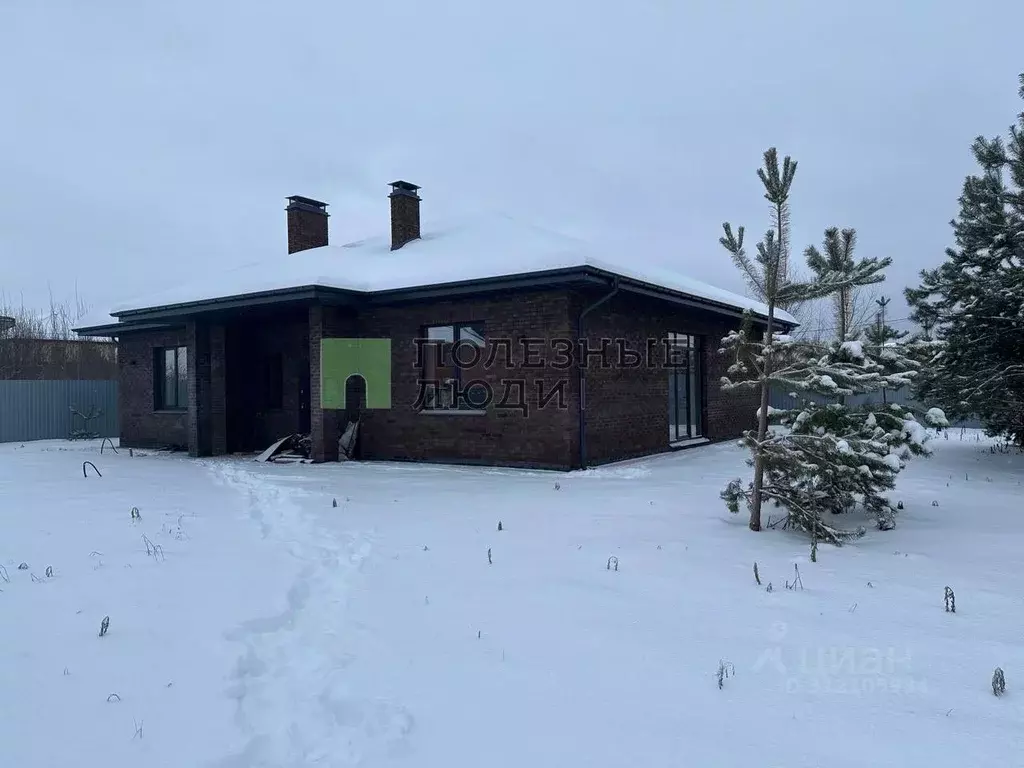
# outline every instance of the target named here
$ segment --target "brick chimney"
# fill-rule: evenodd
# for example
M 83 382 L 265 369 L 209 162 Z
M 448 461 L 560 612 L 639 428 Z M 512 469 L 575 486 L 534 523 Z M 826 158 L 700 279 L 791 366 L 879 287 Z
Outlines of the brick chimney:
M 392 191 L 389 197 L 391 201 L 391 223 L 392 241 L 391 250 L 397 250 L 409 242 L 420 238 L 420 198 L 416 192 L 420 187 L 408 182 L 399 180 L 391 183 Z
M 286 209 L 287 215 L 288 254 L 328 245 L 328 224 L 327 203 L 300 196 L 287 197 L 289 204 Z

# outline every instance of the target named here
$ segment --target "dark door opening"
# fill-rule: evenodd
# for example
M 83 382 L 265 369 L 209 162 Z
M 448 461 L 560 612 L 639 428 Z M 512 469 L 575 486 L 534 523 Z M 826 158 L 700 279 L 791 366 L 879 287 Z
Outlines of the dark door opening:
M 360 374 L 353 374 L 346 380 L 345 389 L 345 408 L 342 415 L 342 422 L 339 426 L 342 431 L 343 438 L 342 442 L 346 442 L 345 436 L 349 434 L 349 425 L 357 425 L 351 434 L 353 438 L 346 447 L 342 448 L 350 459 L 361 459 L 359 433 L 359 422 L 361 413 L 365 403 L 366 395 L 366 381 Z
M 303 356 L 299 362 L 299 422 L 298 427 L 299 433 L 304 435 L 311 433 L 311 415 L 310 411 L 311 401 L 310 391 L 311 387 L 311 379 L 310 362 L 308 356 Z
M 366 390 L 366 381 L 360 374 L 352 374 L 346 381 L 345 408 L 344 414 L 346 423 L 358 420 L 360 414 L 365 402 Z

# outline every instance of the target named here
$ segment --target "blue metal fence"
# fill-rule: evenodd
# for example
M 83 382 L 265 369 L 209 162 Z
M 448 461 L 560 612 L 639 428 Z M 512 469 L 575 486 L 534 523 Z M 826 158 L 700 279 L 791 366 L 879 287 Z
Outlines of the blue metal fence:
M 65 439 L 90 433 L 100 437 L 117 437 L 119 433 L 118 414 L 118 381 L 64 380 L 48 381 L 26 380 L 0 380 L 0 442 L 8 442 L 47 439 Z
M 921 405 L 911 398 L 909 388 L 905 387 L 897 390 L 885 390 L 884 399 L 882 391 L 849 396 L 845 400 L 846 405 L 855 406 L 868 404 L 893 403 L 909 407 Z M 773 388 L 770 393 L 769 403 L 771 407 L 781 409 L 793 408 L 797 401 L 793 399 L 788 391 L 778 388 Z M 822 403 L 833 401 L 826 397 L 812 393 L 805 392 L 799 394 L 801 398 L 807 399 L 813 402 Z M 963 420 L 951 423 L 952 427 L 981 428 L 981 423 L 976 420 Z

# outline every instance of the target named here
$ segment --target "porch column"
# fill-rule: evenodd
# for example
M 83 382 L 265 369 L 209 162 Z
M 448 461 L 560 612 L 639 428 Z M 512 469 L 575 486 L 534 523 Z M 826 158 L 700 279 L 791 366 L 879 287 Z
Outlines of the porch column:
M 334 308 L 312 305 L 309 310 L 310 410 L 311 448 L 311 457 L 314 462 L 334 461 L 338 460 L 338 440 L 340 436 L 340 418 L 337 411 L 322 409 L 321 394 L 321 342 L 324 337 L 329 338 L 337 333 Z
M 210 413 L 211 447 L 213 455 L 223 455 L 227 453 L 226 383 L 226 331 L 222 323 L 210 326 L 209 340 L 211 385 L 210 394 Z
M 188 435 L 190 456 L 197 457 L 226 453 L 226 427 L 224 351 L 224 327 L 219 325 L 212 326 L 200 321 L 190 321 L 186 324 L 188 393 Z
M 211 443 L 209 437 L 209 422 L 206 411 L 209 405 L 210 371 L 209 337 L 205 324 L 190 319 L 186 325 L 188 394 L 188 444 L 190 456 L 197 457 L 209 455 L 211 451 Z

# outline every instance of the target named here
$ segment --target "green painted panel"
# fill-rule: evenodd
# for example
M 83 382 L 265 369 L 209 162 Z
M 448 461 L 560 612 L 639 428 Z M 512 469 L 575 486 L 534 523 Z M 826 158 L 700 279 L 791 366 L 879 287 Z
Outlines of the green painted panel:
M 321 340 L 321 407 L 325 409 L 344 409 L 346 405 L 346 383 L 352 375 L 362 376 L 366 384 L 366 407 L 370 409 L 389 409 L 391 405 L 392 380 L 391 375 L 391 340 L 371 338 L 329 338 Z

